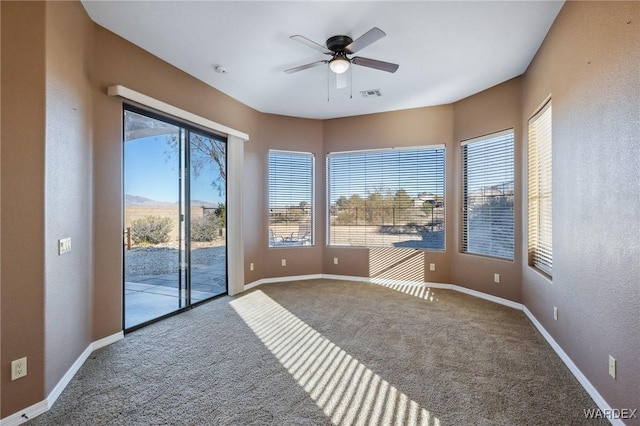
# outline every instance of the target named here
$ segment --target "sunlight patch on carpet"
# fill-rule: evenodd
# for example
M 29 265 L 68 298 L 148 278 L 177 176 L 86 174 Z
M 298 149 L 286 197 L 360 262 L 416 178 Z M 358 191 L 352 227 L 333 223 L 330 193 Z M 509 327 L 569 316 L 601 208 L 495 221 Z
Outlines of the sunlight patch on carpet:
M 424 262 L 425 264 L 424 252 L 413 249 L 385 248 L 371 248 L 369 251 L 369 275 L 372 283 L 379 285 L 432 302 L 437 300 L 434 296 L 433 291 L 424 284 Z
M 388 425 L 393 424 L 440 425 L 439 420 L 429 412 L 389 383 L 272 299 L 263 292 L 258 290 L 231 302 L 231 305 L 257 336 L 331 420 L 334 425 Z
M 372 279 L 371 283 L 378 285 L 422 299 L 426 300 L 430 302 L 438 301 L 438 299 L 435 295 L 434 291 L 429 287 L 422 283 L 405 283 L 388 280 Z

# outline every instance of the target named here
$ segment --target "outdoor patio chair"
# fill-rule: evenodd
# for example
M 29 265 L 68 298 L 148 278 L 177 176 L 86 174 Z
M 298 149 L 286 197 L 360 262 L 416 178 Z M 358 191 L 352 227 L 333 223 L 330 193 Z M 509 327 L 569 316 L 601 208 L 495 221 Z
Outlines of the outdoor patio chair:
M 284 238 L 280 236 L 276 236 L 275 232 L 271 229 L 269 229 L 269 234 L 270 246 L 275 246 L 283 244 L 285 240 Z
M 301 245 L 304 245 L 311 242 L 311 228 L 309 224 L 304 224 L 300 225 L 297 233 L 291 233 L 291 236 L 284 239 L 284 241 L 294 243 Z

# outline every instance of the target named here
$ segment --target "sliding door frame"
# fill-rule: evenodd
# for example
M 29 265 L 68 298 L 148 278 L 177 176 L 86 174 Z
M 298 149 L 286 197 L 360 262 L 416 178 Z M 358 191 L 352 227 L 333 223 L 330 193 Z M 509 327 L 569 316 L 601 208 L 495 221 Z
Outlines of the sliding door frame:
M 180 216 L 179 221 L 180 227 L 178 234 L 180 240 L 178 282 L 178 296 L 179 304 L 178 309 L 125 329 L 126 302 L 124 281 L 125 271 L 124 244 L 123 246 L 122 269 L 122 327 L 125 334 L 172 316 L 179 314 L 215 299 L 229 294 L 229 260 L 228 233 L 225 232 L 225 292 L 193 303 L 191 296 L 191 199 L 191 150 L 190 135 L 193 133 L 223 142 L 225 146 L 225 170 L 228 165 L 228 136 L 170 115 L 136 103 L 122 102 L 122 177 L 121 200 L 124 200 L 125 154 L 125 112 L 128 111 L 179 127 L 180 140 L 178 144 L 180 190 L 178 203 Z M 225 178 L 225 223 L 227 223 L 228 211 L 228 183 Z M 186 291 L 184 299 L 180 296 L 182 291 Z M 124 201 L 121 208 L 124 220 Z M 182 229 L 184 225 L 184 236 Z

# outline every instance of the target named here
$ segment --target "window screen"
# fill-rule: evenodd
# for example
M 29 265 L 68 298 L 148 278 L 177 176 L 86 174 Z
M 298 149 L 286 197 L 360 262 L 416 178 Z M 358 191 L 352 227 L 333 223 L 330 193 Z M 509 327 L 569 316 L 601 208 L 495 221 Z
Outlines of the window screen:
M 463 142 L 461 152 L 462 156 L 463 210 L 462 252 L 514 260 L 514 135 L 513 130 L 506 131 Z
M 314 184 L 314 156 L 310 153 L 289 152 L 271 150 L 269 154 L 269 247 L 314 245 L 314 208 L 313 204 Z
M 443 146 L 330 153 L 327 157 L 327 172 L 328 244 L 343 246 L 398 247 L 434 250 L 445 250 L 445 150 Z
M 528 250 L 529 264 L 551 276 L 552 272 L 552 113 L 551 100 L 535 116 L 530 119 L 528 127 Z

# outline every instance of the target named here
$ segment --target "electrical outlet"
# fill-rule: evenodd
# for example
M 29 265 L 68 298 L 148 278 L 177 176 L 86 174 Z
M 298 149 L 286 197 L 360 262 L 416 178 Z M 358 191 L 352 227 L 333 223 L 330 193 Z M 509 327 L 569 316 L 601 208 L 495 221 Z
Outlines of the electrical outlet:
M 496 273 L 494 273 L 494 283 L 500 283 L 500 274 Z
M 558 309 L 555 305 L 553 309 L 553 314 L 554 320 L 558 321 Z
M 71 238 L 69 237 L 58 240 L 58 251 L 59 255 L 61 255 L 67 253 L 71 251 Z
M 12 381 L 27 375 L 27 357 L 24 357 L 17 360 L 11 361 L 11 379 Z
M 333 260 L 334 265 L 337 265 L 338 263 L 338 258 L 336 257 L 334 257 Z
M 254 263 L 250 263 L 250 271 L 254 271 Z
M 286 266 L 286 259 L 281 259 L 281 266 L 284 267 Z
M 431 271 L 435 271 L 436 269 L 436 264 L 434 263 L 430 263 L 429 270 Z
M 610 354 L 609 357 L 609 375 L 613 378 L 615 379 L 616 377 L 616 361 Z

